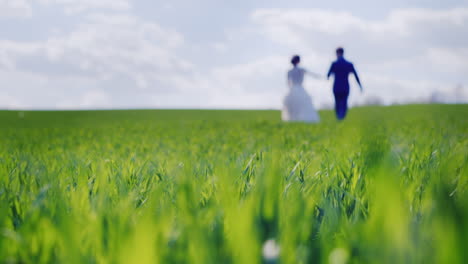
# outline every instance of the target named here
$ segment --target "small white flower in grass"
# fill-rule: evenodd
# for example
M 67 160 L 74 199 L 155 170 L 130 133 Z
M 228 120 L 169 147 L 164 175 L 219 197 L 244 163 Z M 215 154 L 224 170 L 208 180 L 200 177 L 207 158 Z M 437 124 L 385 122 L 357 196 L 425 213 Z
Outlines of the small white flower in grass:
M 330 253 L 329 258 L 329 263 L 334 264 L 344 264 L 348 263 L 349 257 L 349 253 L 346 249 L 342 248 L 336 248 Z
M 265 241 L 263 245 L 263 250 L 262 248 L 263 256 L 264 260 L 271 261 L 278 259 L 280 251 L 280 247 L 279 246 L 274 239 L 270 239 L 266 241 Z

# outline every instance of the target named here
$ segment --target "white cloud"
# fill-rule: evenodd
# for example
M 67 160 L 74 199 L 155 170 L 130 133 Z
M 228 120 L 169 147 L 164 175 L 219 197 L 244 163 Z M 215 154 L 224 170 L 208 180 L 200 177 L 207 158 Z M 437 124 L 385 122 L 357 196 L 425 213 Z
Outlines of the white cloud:
M 27 106 L 22 103 L 15 97 L 13 97 L 7 94 L 0 94 L 0 105 L 2 108 L 3 109 L 21 109 L 27 107 Z
M 278 71 L 283 71 L 285 70 L 283 57 L 277 56 L 273 56 L 271 57 L 263 58 L 255 61 L 243 64 L 224 66 L 226 67 L 214 68 L 211 72 L 209 78 L 214 80 L 227 90 L 237 90 L 249 92 L 253 90 L 268 90 L 272 87 L 265 87 L 267 83 L 258 83 L 266 79 L 273 79 Z
M 77 97 L 72 100 L 65 98 L 64 97 L 62 101 L 58 101 L 54 107 L 54 108 L 65 109 L 107 109 L 112 107 L 111 96 L 107 92 L 100 90 L 88 90 L 81 94 L 77 95 Z
M 63 75 L 82 75 L 91 76 L 100 80 L 105 80 L 125 77 L 133 80 L 136 85 L 143 87 L 155 80 L 171 74 L 180 74 L 191 69 L 192 64 L 176 56 L 176 51 L 184 42 L 184 37 L 175 31 L 165 29 L 154 23 L 146 23 L 133 16 L 121 15 L 91 15 L 71 33 L 55 37 L 51 37 L 44 41 L 31 43 L 25 42 L 0 41 L 0 66 L 8 68 L 20 68 L 24 71 L 39 72 L 49 75 L 59 74 Z
M 226 43 L 218 42 L 214 43 L 211 44 L 211 45 L 216 52 L 221 53 L 226 53 L 228 51 L 228 47 Z
M 333 41 L 354 42 L 361 46 L 364 42 L 375 45 L 388 45 L 397 44 L 398 48 L 408 45 L 423 45 L 427 46 L 444 44 L 445 47 L 459 47 L 468 45 L 468 37 L 464 36 L 468 26 L 468 8 L 455 8 L 446 10 L 416 9 L 398 9 L 391 11 L 387 17 L 382 20 L 369 20 L 358 17 L 348 12 L 340 12 L 317 9 L 259 9 L 252 13 L 252 21 L 261 28 L 261 32 L 274 41 L 283 44 L 304 47 L 311 46 L 315 48 L 323 48 L 320 44 L 328 44 Z M 385 50 L 374 47 L 375 50 L 385 52 Z
M 125 11 L 130 9 L 132 4 L 127 0 L 35 0 L 42 4 L 49 5 L 57 5 L 62 6 L 66 14 L 72 15 L 85 12 L 91 10 L 103 9 L 110 10 Z
M 358 17 L 348 12 L 339 12 L 317 9 L 259 9 L 252 13 L 251 18 L 258 33 L 292 51 L 299 51 L 307 61 L 319 61 L 323 70 L 327 70 L 328 64 L 324 61 L 330 61 L 335 47 L 343 44 L 348 51 L 347 53 L 354 61 L 366 87 L 367 93 L 383 97 L 385 102 L 398 101 L 417 101 L 427 97 L 435 90 L 445 90 L 450 89 L 460 82 L 468 82 L 468 54 L 466 48 L 468 44 L 468 8 L 456 8 L 445 10 L 417 9 L 403 9 L 391 11 L 388 16 L 380 20 L 370 20 Z M 364 97 L 358 98 L 356 93 L 351 100 L 355 102 L 362 101 Z M 320 102 L 327 103 L 324 98 Z
M 34 54 L 40 50 L 41 45 L 33 42 L 18 42 L 6 40 L 0 40 L 0 68 L 12 69 L 16 68 L 16 61 L 19 56 L 30 56 Z
M 0 0 L 0 18 L 15 18 L 13 17 L 26 18 L 31 17 L 32 13 L 32 8 L 30 4 L 27 0 Z
M 359 103 L 371 97 L 380 97 L 387 103 L 393 102 L 416 101 L 430 96 L 433 91 L 447 92 L 459 83 L 468 83 L 468 38 L 465 33 L 468 26 L 468 8 L 441 10 L 419 9 L 403 9 L 391 11 L 387 16 L 376 20 L 366 19 L 349 12 L 318 9 L 257 9 L 243 26 L 227 29 L 226 39 L 193 40 L 189 35 L 187 39 L 180 32 L 134 15 L 129 1 L 53 0 L 34 0 L 44 6 L 58 6 L 70 14 L 80 14 L 79 20 L 72 16 L 70 28 L 63 27 L 34 41 L 0 40 L 0 87 L 14 86 L 0 97 L 0 107 L 73 108 L 133 107 L 279 108 L 283 97 L 287 90 L 285 76 L 292 53 L 299 52 L 303 58 L 303 66 L 324 76 L 333 57 L 334 47 L 343 44 L 362 77 L 366 93 L 361 95 L 352 87 L 352 103 Z M 332 105 L 331 83 L 308 78 L 304 86 L 313 96 L 315 105 Z M 208 62 L 206 54 L 213 55 Z
M 125 107 L 151 103 L 137 90 L 150 90 L 156 94 L 165 91 L 175 92 L 179 89 L 193 88 L 191 79 L 193 64 L 178 56 L 177 51 L 184 46 L 184 37 L 176 31 L 164 28 L 155 23 L 146 22 L 134 16 L 123 15 L 94 14 L 87 16 L 72 32 L 50 37 L 43 41 L 27 42 L 0 40 L 0 77 L 0 84 L 11 84 L 23 88 L 11 93 L 13 97 L 26 98 L 25 105 L 39 108 L 58 107 L 69 108 L 74 107 L 83 108 L 110 107 L 114 106 Z M 42 93 L 24 93 L 27 89 L 47 91 Z M 48 85 L 38 85 L 37 78 L 44 78 Z
M 396 10 L 385 19 L 380 21 L 371 21 L 356 17 L 349 13 L 313 9 L 305 10 L 261 9 L 252 13 L 253 24 L 247 25 L 245 29 L 227 33 L 230 40 L 241 39 L 252 40 L 254 36 L 262 35 L 292 51 L 302 51 L 304 65 L 311 70 L 323 75 L 327 71 L 335 46 L 344 43 L 352 43 L 353 54 L 357 59 L 358 70 L 364 83 L 365 93 L 359 94 L 353 77 L 351 81 L 352 90 L 350 100 L 352 104 L 359 104 L 371 98 L 378 98 L 385 103 L 419 102 L 428 100 L 434 91 L 449 92 L 459 81 L 468 81 L 464 76 L 468 76 L 468 55 L 465 48 L 458 47 L 460 43 L 468 42 L 467 36 L 459 38 L 457 43 L 440 43 L 437 36 L 430 36 L 431 31 L 444 32 L 445 36 L 457 36 L 463 28 L 468 26 L 468 9 L 458 9 L 437 11 L 422 9 Z M 206 80 L 193 83 L 203 91 L 211 91 L 211 98 L 218 98 L 214 101 L 236 104 L 243 107 L 246 105 L 277 108 L 281 106 L 282 97 L 286 91 L 285 75 L 288 65 L 288 55 L 259 56 L 246 63 L 232 64 L 212 69 L 206 76 Z M 313 95 L 314 104 L 323 107 L 333 105 L 331 82 L 316 80 L 308 78 L 304 87 Z M 433 78 L 445 72 L 456 78 L 441 80 Z M 225 44 L 224 49 L 235 50 Z M 261 44 L 248 42 L 249 45 Z M 217 90 L 211 87 L 222 87 Z
M 433 65 L 442 71 L 454 72 L 459 73 L 462 75 L 468 75 L 468 48 L 454 48 L 450 49 L 444 48 L 429 48 L 427 53 L 428 65 Z

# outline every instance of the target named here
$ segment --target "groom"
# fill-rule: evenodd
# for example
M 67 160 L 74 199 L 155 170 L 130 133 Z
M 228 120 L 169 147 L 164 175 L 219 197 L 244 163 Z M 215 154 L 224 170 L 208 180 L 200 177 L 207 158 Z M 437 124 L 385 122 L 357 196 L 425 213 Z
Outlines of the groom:
M 363 89 L 358 76 L 358 75 L 352 63 L 346 60 L 343 56 L 344 52 L 343 48 L 340 47 L 336 49 L 337 61 L 333 62 L 327 75 L 328 80 L 330 75 L 334 74 L 334 82 L 333 89 L 335 100 L 335 108 L 337 119 L 340 120 L 344 119 L 346 115 L 348 106 L 347 107 L 347 102 L 349 94 L 349 85 L 348 78 L 349 74 L 353 73 L 359 86 L 362 93 Z

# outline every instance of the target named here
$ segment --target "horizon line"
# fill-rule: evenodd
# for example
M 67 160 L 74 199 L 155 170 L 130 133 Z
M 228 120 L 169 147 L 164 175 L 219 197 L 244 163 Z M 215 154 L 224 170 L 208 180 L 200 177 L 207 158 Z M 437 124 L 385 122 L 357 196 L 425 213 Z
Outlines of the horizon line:
M 46 112 L 61 111 L 65 112 L 82 111 L 117 111 L 142 110 L 140 111 L 149 110 L 187 110 L 194 111 L 192 110 L 209 111 L 281 111 L 281 108 L 215 108 L 217 107 L 210 108 L 182 107 L 178 108 L 174 107 L 164 107 L 160 108 L 148 107 L 149 108 L 141 107 L 135 107 L 123 108 L 118 107 L 114 108 L 54 108 L 30 108 L 32 109 L 24 108 L 17 108 L 11 109 L 5 108 L 0 108 L 0 111 L 25 112 Z M 378 105 L 380 104 L 358 105 L 353 106 L 350 108 L 375 107 L 403 106 L 406 105 L 463 105 L 468 103 L 427 103 L 416 102 L 412 103 L 402 103 L 386 104 Z M 316 110 L 333 110 L 333 107 L 320 108 L 320 107 Z

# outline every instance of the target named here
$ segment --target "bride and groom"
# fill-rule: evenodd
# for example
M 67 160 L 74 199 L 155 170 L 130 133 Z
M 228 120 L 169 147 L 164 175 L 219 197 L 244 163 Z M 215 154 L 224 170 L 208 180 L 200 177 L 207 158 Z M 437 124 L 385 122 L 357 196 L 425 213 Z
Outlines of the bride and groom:
M 313 105 L 311 98 L 302 85 L 306 73 L 316 78 L 320 78 L 320 76 L 305 69 L 298 66 L 300 62 L 300 56 L 294 55 L 291 61 L 293 68 L 289 71 L 287 76 L 289 91 L 284 100 L 284 107 L 282 113 L 282 119 L 285 121 L 298 121 L 315 123 L 320 121 L 319 116 Z M 349 74 L 354 74 L 354 75 L 362 93 L 362 87 L 356 71 L 352 63 L 346 60 L 343 55 L 344 51 L 343 47 L 336 50 L 337 60 L 332 63 L 332 64 L 327 75 L 327 80 L 332 74 L 334 77 L 333 91 L 335 100 L 335 110 L 337 119 L 340 120 L 344 119 L 346 115 L 348 107 L 347 102 L 349 94 L 349 85 L 348 78 Z

